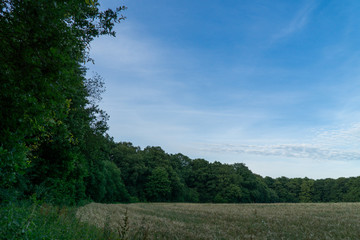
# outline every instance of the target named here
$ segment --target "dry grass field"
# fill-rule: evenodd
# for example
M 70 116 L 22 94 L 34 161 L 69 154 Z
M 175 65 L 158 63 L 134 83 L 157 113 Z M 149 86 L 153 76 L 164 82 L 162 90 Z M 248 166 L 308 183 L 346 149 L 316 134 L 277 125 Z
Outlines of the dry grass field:
M 125 204 L 102 204 L 92 203 L 78 209 L 77 216 L 81 221 L 97 225 L 99 228 L 110 229 L 119 232 L 123 239 L 242 239 L 294 239 L 298 240 L 305 239 L 342 239 L 360 239 L 360 203 L 329 203 L 279 204 L 198 204 L 176 203 L 147 203 Z

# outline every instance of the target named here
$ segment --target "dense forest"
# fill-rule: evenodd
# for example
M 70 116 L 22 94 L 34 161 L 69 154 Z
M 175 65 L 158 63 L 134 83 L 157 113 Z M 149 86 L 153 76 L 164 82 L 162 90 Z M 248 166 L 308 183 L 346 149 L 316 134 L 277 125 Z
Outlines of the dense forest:
M 159 147 L 147 147 L 143 149 L 127 142 L 115 142 L 107 133 L 108 128 L 107 121 L 109 116 L 97 106 L 103 91 L 104 82 L 99 74 L 87 79 L 85 63 L 92 60 L 89 56 L 90 44 L 93 39 L 102 35 L 114 35 L 113 26 L 126 18 L 120 13 L 127 8 L 122 6 L 114 10 L 101 11 L 97 0 L 69 0 L 65 1 L 51 0 L 2 0 L 0 4 L 0 133 L 0 202 L 7 202 L 32 196 L 54 204 L 76 204 L 86 201 L 107 202 L 204 202 L 227 203 L 288 202 L 315 202 L 360 201 L 360 177 L 316 180 L 305 178 L 291 179 L 284 177 L 274 179 L 253 174 L 243 163 L 229 164 L 207 161 L 203 159 L 192 159 L 182 154 L 169 154 Z

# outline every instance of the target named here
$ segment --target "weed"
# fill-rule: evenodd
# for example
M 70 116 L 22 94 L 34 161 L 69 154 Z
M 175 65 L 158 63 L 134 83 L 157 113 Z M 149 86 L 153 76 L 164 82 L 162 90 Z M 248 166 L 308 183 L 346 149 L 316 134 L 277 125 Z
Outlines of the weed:
M 112 232 L 110 224 L 111 217 L 112 216 L 108 213 L 106 217 L 106 219 L 104 223 L 103 232 L 103 238 L 106 240 L 111 240 L 112 236 Z
M 129 224 L 128 210 L 126 207 L 125 212 L 122 223 L 120 223 L 120 229 L 118 229 L 118 233 L 120 237 L 121 240 L 128 240 Z
M 146 222 L 145 216 L 142 220 L 141 228 L 142 240 L 148 240 L 149 238 L 149 226 Z

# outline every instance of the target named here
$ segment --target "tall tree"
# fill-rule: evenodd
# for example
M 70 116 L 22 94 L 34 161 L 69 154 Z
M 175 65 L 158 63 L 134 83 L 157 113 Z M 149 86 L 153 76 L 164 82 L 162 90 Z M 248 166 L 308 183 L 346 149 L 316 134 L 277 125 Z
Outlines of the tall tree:
M 53 176 L 51 185 L 57 184 L 61 188 L 63 182 L 71 182 L 72 186 L 63 191 L 76 191 L 76 184 L 82 184 L 81 176 L 86 174 L 82 145 L 85 140 L 84 135 L 92 128 L 95 135 L 103 131 L 101 123 L 93 125 L 95 112 L 102 114 L 96 107 L 91 105 L 88 98 L 92 93 L 86 87 L 86 83 L 84 63 L 89 60 L 88 56 L 89 44 L 96 37 L 107 34 L 115 35 L 113 28 L 114 24 L 125 18 L 119 13 L 126 7 L 120 7 L 115 10 L 100 11 L 98 0 L 2 0 L 0 4 L 0 75 L 1 83 L 0 98 L 0 188 L 8 188 L 14 185 L 20 176 L 30 166 L 40 172 L 33 171 L 32 177 L 36 184 L 45 181 L 48 176 Z M 79 171 L 74 169 L 83 169 L 79 179 Z
M 171 182 L 169 178 L 168 174 L 165 168 L 161 167 L 156 167 L 152 172 L 148 179 L 146 186 L 147 199 L 150 201 L 168 201 L 170 200 L 171 188 Z
M 305 179 L 304 178 L 300 187 L 301 193 L 300 191 L 299 200 L 302 202 L 311 202 L 313 201 L 314 189 L 314 180 L 306 178 Z

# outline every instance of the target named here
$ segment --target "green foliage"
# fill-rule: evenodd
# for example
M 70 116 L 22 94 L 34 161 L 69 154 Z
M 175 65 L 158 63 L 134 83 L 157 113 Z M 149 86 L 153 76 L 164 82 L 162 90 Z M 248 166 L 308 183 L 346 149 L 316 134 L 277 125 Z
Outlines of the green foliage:
M 103 201 L 106 202 L 129 202 L 130 198 L 130 196 L 127 191 L 121 177 L 121 172 L 119 168 L 112 162 L 108 161 L 105 161 L 105 184 L 105 188 L 106 192 Z
M 187 189 L 184 194 L 184 202 L 186 202 L 199 203 L 200 201 L 200 196 L 197 190 L 193 188 L 187 188 Z
M 111 159 L 121 170 L 121 175 L 127 189 L 133 201 L 150 201 L 203 202 L 233 203 L 270 202 L 325 202 L 348 201 L 360 201 L 360 177 L 347 179 L 347 178 L 315 180 L 304 178 L 291 178 L 282 177 L 274 179 L 269 177 L 264 178 L 251 172 L 245 165 L 240 163 L 232 164 L 223 164 L 219 162 L 211 163 L 203 159 L 191 159 L 181 154 L 170 155 L 165 153 L 160 147 L 148 147 L 143 150 L 128 143 L 112 143 L 111 152 Z M 161 187 L 157 190 L 157 185 L 165 187 L 167 193 L 160 196 L 156 195 L 157 191 L 162 192 Z M 162 174 L 157 173 L 156 178 L 153 172 L 159 172 L 160 167 Z M 161 179 L 166 180 L 166 184 L 160 183 Z
M 214 201 L 214 202 L 219 203 L 234 203 L 239 202 L 241 201 L 242 193 L 241 188 L 238 186 L 234 184 L 230 184 L 230 185 L 223 189 L 223 191 L 222 191 L 215 196 Z
M 148 170 L 143 159 L 143 155 L 138 147 L 134 147 L 131 143 L 114 143 L 111 150 L 110 158 L 121 170 L 122 179 L 124 180 L 124 183 L 130 195 L 134 197 L 133 201 L 142 201 L 146 200 L 144 194 L 144 186 L 146 182 L 146 174 Z
M 133 198 L 143 201 L 210 202 L 271 202 L 276 201 L 276 193 L 266 185 L 265 181 L 259 176 L 254 175 L 244 164 L 237 164 L 229 165 L 218 162 L 210 163 L 203 159 L 197 159 L 193 160 L 181 154 L 170 155 L 165 153 L 160 147 L 148 147 L 142 150 L 138 147 L 134 147 L 131 143 L 116 143 L 112 145 L 111 155 L 111 159 L 121 170 L 122 177 L 129 193 Z
M 63 1 L 53 0 L 24 1 L 20 0 L 5 0 L 0 2 L 0 78 L 2 82 L 0 93 L 0 189 L 16 188 L 24 173 L 28 183 L 27 194 L 35 192 L 41 186 L 43 197 L 53 202 L 66 201 L 71 204 L 86 198 L 87 179 L 92 179 L 89 175 L 95 174 L 93 164 L 102 170 L 101 163 L 93 163 L 109 159 L 105 157 L 95 160 L 87 155 L 90 150 L 93 155 L 104 155 L 101 148 L 92 149 L 94 145 L 87 142 L 95 137 L 103 138 L 107 128 L 106 122 L 109 116 L 96 105 L 102 92 L 103 80 L 97 75 L 90 79 L 85 78 L 86 70 L 83 65 L 88 59 L 89 43 L 96 37 L 103 35 L 115 35 L 113 28 L 114 24 L 125 18 L 119 13 L 126 8 L 121 6 L 115 10 L 100 10 L 98 1 L 70 0 Z M 100 200 L 103 196 L 91 196 Z
M 29 163 L 28 159 L 26 155 L 28 150 L 24 144 L 14 144 L 14 148 L 9 151 L 1 146 L 0 147 L 0 188 L 5 188 L 15 184 L 20 174 L 23 174 L 25 169 L 28 167 Z M 0 199 L 1 201 L 1 194 Z
M 161 167 L 158 167 L 153 170 L 151 174 L 148 178 L 148 181 L 146 185 L 146 189 L 147 199 L 150 201 L 164 201 L 168 200 L 171 192 L 171 182 L 169 178 L 168 174 L 165 168 Z
M 312 202 L 312 197 L 314 193 L 314 181 L 309 179 L 305 178 L 302 183 L 300 187 L 301 191 L 299 198 L 300 201 L 303 202 Z
M 74 239 L 101 239 L 101 231 L 86 224 L 79 223 L 75 216 L 75 209 L 54 207 L 49 205 L 43 204 L 41 205 L 36 201 L 32 203 L 26 202 L 20 202 L 16 204 L 0 205 L 0 215 L 2 216 L 0 219 L 0 239 L 8 240 L 33 239 L 66 239 L 70 240 Z

